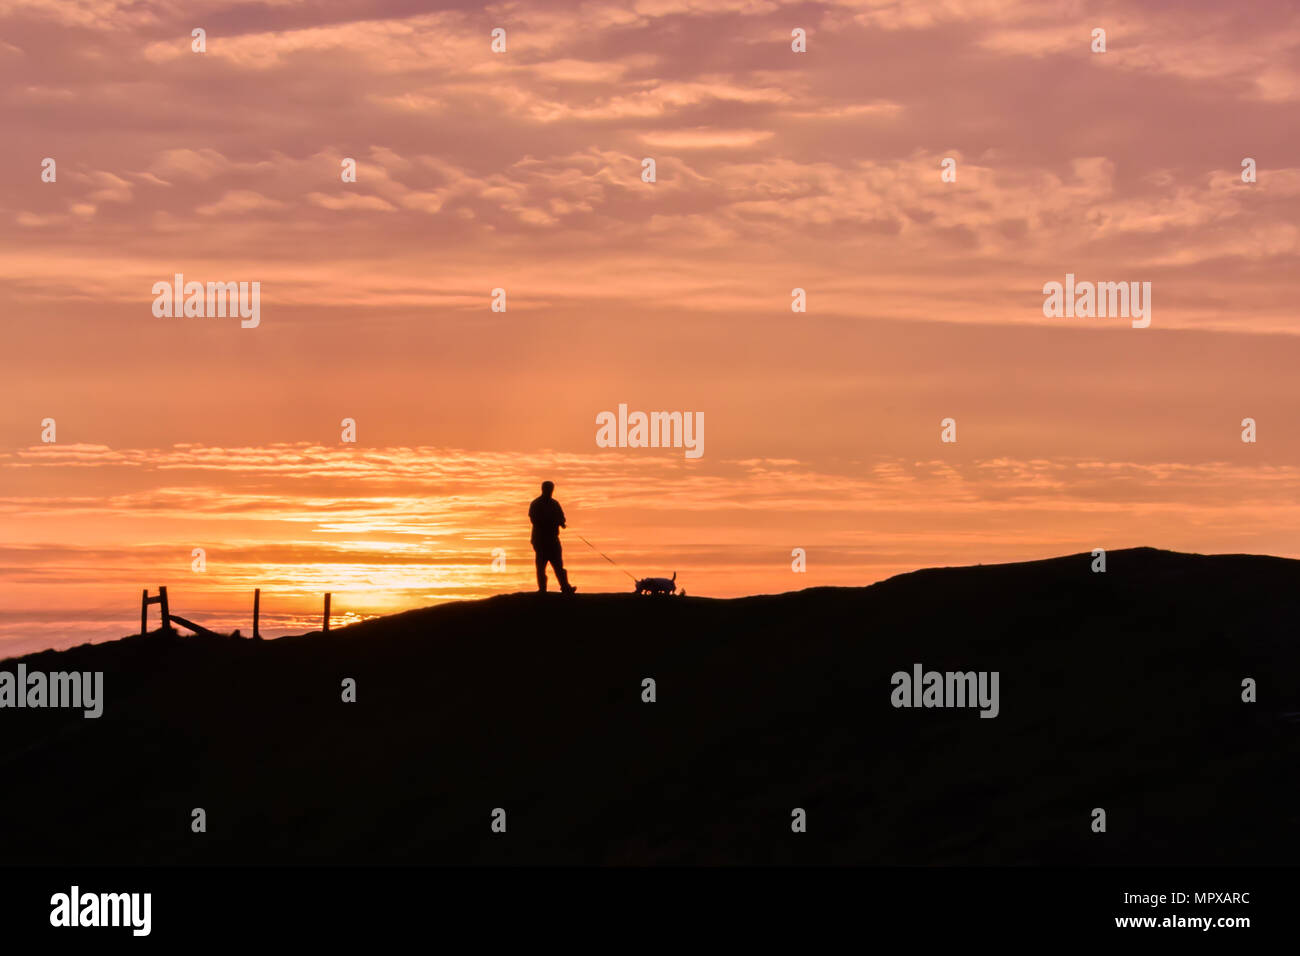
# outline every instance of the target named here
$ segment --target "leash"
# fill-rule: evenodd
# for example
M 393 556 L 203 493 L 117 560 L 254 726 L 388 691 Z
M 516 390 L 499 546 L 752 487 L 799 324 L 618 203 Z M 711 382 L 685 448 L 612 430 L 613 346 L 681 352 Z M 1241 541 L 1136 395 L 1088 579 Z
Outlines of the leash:
M 590 548 L 630 578 L 636 583 L 637 579 L 629 572 L 624 569 L 605 554 L 597 549 L 586 538 L 579 534 L 576 536 L 585 543 Z

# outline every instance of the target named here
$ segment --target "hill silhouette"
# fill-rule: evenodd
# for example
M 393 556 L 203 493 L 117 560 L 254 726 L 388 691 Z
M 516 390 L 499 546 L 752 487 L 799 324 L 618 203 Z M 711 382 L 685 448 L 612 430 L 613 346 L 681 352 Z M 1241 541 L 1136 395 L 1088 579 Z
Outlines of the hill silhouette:
M 729 600 L 636 597 L 630 594 L 510 595 L 415 610 L 332 631 L 267 641 L 153 635 L 22 657 L 29 671 L 103 670 L 105 711 L 97 721 L 63 710 L 0 710 L 1 863 L 859 863 L 878 864 L 1284 863 L 1300 851 L 1300 700 L 1295 633 L 1300 613 L 1300 561 L 1245 555 L 1199 556 L 1143 548 L 1109 552 L 1107 573 L 1093 574 L 1087 554 L 1016 564 L 924 570 L 862 588 L 822 588 Z M 971 709 L 898 709 L 890 705 L 891 675 L 919 663 L 932 670 L 999 670 L 1000 714 L 987 720 Z M 208 833 L 191 833 L 191 809 L 206 810 Z M 794 807 L 807 810 L 808 832 L 790 832 Z M 1241 681 L 1258 681 L 1258 703 L 1242 703 Z M 341 702 L 342 679 L 357 680 L 357 703 Z M 489 831 L 496 806 L 507 811 L 507 833 Z M 1095 807 L 1107 810 L 1107 833 L 1089 828 Z M 646 677 L 657 681 L 657 702 L 641 701 Z

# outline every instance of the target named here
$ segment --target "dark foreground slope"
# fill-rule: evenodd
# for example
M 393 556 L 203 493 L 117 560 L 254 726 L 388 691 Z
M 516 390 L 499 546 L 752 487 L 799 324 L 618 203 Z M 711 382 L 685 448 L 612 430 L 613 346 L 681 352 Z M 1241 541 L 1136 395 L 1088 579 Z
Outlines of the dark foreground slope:
M 1253 556 L 1193 556 L 1139 549 L 1110 553 L 1107 574 L 1091 574 L 1087 555 L 1024 564 L 922 571 L 862 589 L 824 589 L 736 600 L 514 595 L 405 613 L 331 633 L 270 641 L 152 637 L 29 656 L 29 670 L 104 670 L 106 707 L 100 720 L 54 711 L 0 710 L 0 862 L 435 862 L 1239 863 L 1300 861 L 1300 698 L 1297 687 L 1300 562 Z M 981 720 L 975 710 L 909 710 L 890 707 L 890 674 L 919 662 L 931 670 L 999 670 L 1001 716 Z M 1259 703 L 1241 702 L 1242 678 L 1258 680 Z M 807 809 L 808 833 L 790 832 L 794 807 Z M 190 832 L 194 807 L 207 810 L 208 833 Z M 340 683 L 357 680 L 359 702 L 341 703 Z M 507 833 L 489 831 L 496 806 L 507 810 Z M 1096 806 L 1109 815 L 1105 835 L 1089 829 Z M 658 702 L 640 701 L 645 677 L 657 680 Z

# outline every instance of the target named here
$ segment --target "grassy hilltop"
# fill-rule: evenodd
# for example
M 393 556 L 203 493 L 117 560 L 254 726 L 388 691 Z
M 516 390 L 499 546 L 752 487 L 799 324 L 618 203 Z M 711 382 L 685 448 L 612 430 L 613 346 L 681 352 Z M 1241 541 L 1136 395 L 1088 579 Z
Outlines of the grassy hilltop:
M 1089 554 L 1019 564 L 925 570 L 863 588 L 826 588 L 730 600 L 636 597 L 629 594 L 509 595 L 412 611 L 321 634 L 262 641 L 157 634 L 24 657 L 28 671 L 104 671 L 104 717 L 87 721 L 79 711 L 0 710 L 1 863 L 290 862 L 537 863 L 1282 863 L 1300 858 L 1300 652 L 1300 561 L 1243 555 L 1204 556 L 1137 549 L 1109 553 L 1107 574 L 1091 574 Z M 1000 716 L 981 720 L 976 709 L 894 709 L 890 675 L 920 662 L 927 670 L 1000 671 Z M 1258 680 L 1259 703 L 1241 702 L 1242 678 Z M 1090 832 L 1092 808 L 1106 808 L 1108 833 Z M 489 832 L 494 807 L 507 810 L 507 834 Z M 794 807 L 808 811 L 808 833 L 790 832 Z M 207 811 L 208 833 L 190 832 L 194 807 Z M 342 679 L 356 679 L 358 702 L 341 702 Z M 645 677 L 657 681 L 657 703 L 640 700 Z

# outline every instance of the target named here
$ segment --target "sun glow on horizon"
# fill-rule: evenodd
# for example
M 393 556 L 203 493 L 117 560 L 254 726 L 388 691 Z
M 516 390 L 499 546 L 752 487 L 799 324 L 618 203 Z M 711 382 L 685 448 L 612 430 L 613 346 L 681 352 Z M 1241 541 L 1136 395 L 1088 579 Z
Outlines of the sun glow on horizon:
M 0 655 L 121 637 L 138 629 L 139 590 L 166 584 L 174 611 L 215 630 L 250 632 L 253 588 L 261 588 L 262 632 L 270 636 L 319 629 L 324 593 L 331 593 L 333 626 L 416 607 L 535 588 L 526 512 L 539 474 L 553 477 L 571 525 L 562 536 L 575 583 L 585 592 L 629 590 L 626 575 L 677 575 L 690 594 L 722 597 L 786 591 L 817 585 L 863 585 L 918 567 L 1028 559 L 1090 550 L 1102 525 L 1124 530 L 1122 544 L 1151 543 L 1202 551 L 1207 532 L 1232 551 L 1243 527 L 1287 555 L 1290 530 L 1269 503 L 1300 494 L 1300 469 L 1275 468 L 1250 502 L 1210 493 L 1247 479 L 1221 463 L 1198 468 L 1109 463 L 1102 475 L 1124 474 L 1125 497 L 1116 499 L 1104 477 L 1083 485 L 1098 463 L 999 459 L 962 466 L 881 459 L 853 474 L 823 472 L 793 460 L 715 461 L 694 470 L 679 460 L 629 459 L 614 469 L 602 455 L 496 455 L 435 448 L 330 448 L 304 443 L 255 450 L 181 446 L 170 449 L 34 448 L 0 455 L 0 469 L 15 492 L 0 500 L 9 540 L 0 572 Z M 56 490 L 90 467 L 96 482 L 67 495 Z M 792 572 L 791 548 L 809 553 L 807 573 Z M 578 538 L 585 535 L 619 563 L 612 567 Z M 204 548 L 206 570 L 192 570 L 195 547 Z M 767 516 L 759 529 L 736 518 L 752 513 Z M 507 555 L 504 570 L 492 570 L 495 549 Z M 213 469 L 225 475 L 223 491 L 208 482 Z M 1191 532 L 1170 535 L 1173 516 Z M 1135 500 L 1145 516 L 1135 525 Z

